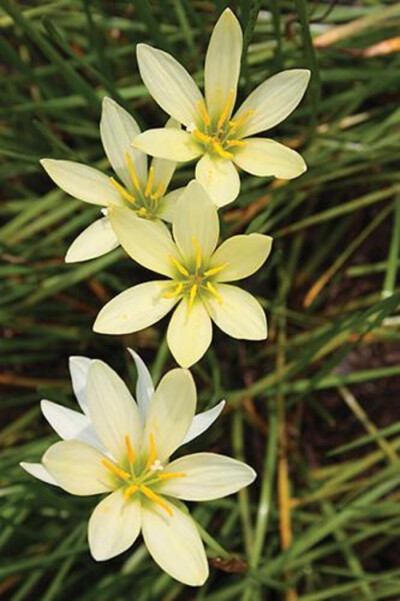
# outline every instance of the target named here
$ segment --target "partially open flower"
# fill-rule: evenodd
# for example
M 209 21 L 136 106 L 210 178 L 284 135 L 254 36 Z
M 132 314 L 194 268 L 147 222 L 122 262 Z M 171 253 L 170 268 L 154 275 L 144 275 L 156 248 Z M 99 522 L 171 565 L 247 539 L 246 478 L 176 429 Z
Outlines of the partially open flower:
M 234 236 L 228 239 L 217 248 L 219 233 L 219 222 L 216 207 L 201 185 L 194 179 L 185 189 L 177 202 L 173 222 L 173 238 L 164 224 L 141 220 L 124 208 L 114 207 L 109 214 L 112 226 L 122 245 L 131 257 L 144 266 L 169 278 L 140 284 L 123 292 L 109 302 L 100 312 L 94 325 L 95 332 L 111 334 L 123 334 L 137 331 L 154 324 L 178 304 L 169 324 L 167 336 L 168 345 L 177 362 L 183 367 L 190 367 L 204 355 L 212 340 L 212 321 L 227 334 L 237 339 L 260 340 L 267 338 L 267 327 L 265 314 L 259 302 L 249 293 L 227 283 L 245 278 L 259 269 L 267 258 L 271 250 L 272 238 L 258 233 Z
M 127 207 L 141 218 L 171 220 L 175 203 L 182 189 L 165 194 L 175 169 L 177 162 L 154 158 L 148 170 L 146 154 L 131 147 L 131 140 L 140 133 L 139 127 L 131 115 L 110 98 L 104 98 L 100 126 L 100 133 L 104 149 L 109 161 L 120 181 L 109 177 L 98 170 L 83 164 L 66 160 L 42 159 L 41 164 L 55 183 L 63 190 L 77 199 L 103 207 L 102 211 L 104 216 L 90 225 L 74 240 L 66 255 L 66 262 L 76 262 L 91 259 L 102 255 L 116 248 L 119 244 L 108 218 L 108 208 L 115 205 Z M 171 118 L 166 125 L 167 129 L 180 126 Z
M 196 178 L 207 190 L 217 206 L 222 206 L 232 201 L 239 195 L 240 179 L 234 164 L 253 175 L 292 179 L 302 174 L 306 169 L 306 164 L 297 152 L 271 139 L 252 136 L 271 128 L 283 121 L 294 110 L 301 100 L 307 87 L 311 72 L 305 69 L 292 69 L 278 73 L 260 84 L 234 113 L 242 51 L 242 31 L 238 21 L 230 9 L 226 9 L 218 20 L 212 33 L 205 61 L 205 98 L 187 71 L 171 55 L 142 43 L 137 46 L 137 58 L 141 76 L 149 92 L 165 112 L 184 125 L 187 130 L 150 129 L 137 136 L 132 145 L 152 156 L 167 158 L 178 161 L 188 161 L 201 157 L 196 166 Z
M 87 385 L 85 395 L 81 390 L 79 395 L 86 413 L 82 418 L 87 425 L 75 436 L 51 446 L 42 457 L 42 468 L 50 481 L 70 493 L 81 496 L 108 493 L 95 509 L 90 519 L 88 534 L 90 550 L 94 558 L 99 561 L 109 559 L 127 550 L 135 541 L 141 530 L 146 545 L 154 560 L 170 575 L 183 583 L 194 586 L 202 586 L 208 575 L 208 565 L 203 545 L 195 523 L 180 500 L 201 501 L 216 499 L 233 493 L 254 481 L 255 473 L 248 465 L 231 458 L 211 453 L 198 453 L 182 457 L 170 462 L 170 456 L 190 438 L 196 406 L 196 390 L 192 376 L 187 370 L 175 369 L 165 375 L 154 392 L 149 374 L 145 372 L 139 358 L 134 356 L 142 371 L 139 387 L 147 402 L 138 406 L 120 377 L 103 362 L 95 360 L 83 365 L 81 376 L 87 369 Z M 64 408 L 65 424 L 60 412 L 58 416 L 59 429 L 66 431 L 72 427 L 73 419 Z M 30 464 L 21 464 L 27 471 L 44 480 L 43 474 L 35 473 Z M 79 430 L 77 419 L 74 427 Z

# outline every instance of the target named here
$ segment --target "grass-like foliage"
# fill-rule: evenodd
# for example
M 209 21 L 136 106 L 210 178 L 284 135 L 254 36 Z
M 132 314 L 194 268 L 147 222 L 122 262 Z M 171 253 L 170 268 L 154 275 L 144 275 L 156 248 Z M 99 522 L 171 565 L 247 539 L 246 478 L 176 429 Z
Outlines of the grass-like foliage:
M 0 0 L 0 71 L 1 309 L 0 570 L 0 597 L 16 601 L 152 601 L 238 601 L 399 600 L 400 472 L 399 363 L 399 290 L 396 286 L 400 250 L 399 113 L 398 102 L 400 5 L 390 2 L 223 1 L 183 0 L 54 0 L 34 1 Z M 121 290 L 152 276 L 118 249 L 91 262 L 66 266 L 63 255 L 73 238 L 98 215 L 98 208 L 74 200 L 55 187 L 39 165 L 40 157 L 77 160 L 108 170 L 97 131 L 103 95 L 111 96 L 135 116 L 142 128 L 161 126 L 166 120 L 139 78 L 135 55 L 136 43 L 147 42 L 174 54 L 201 83 L 205 47 L 218 14 L 228 5 L 239 15 L 247 43 L 239 94 L 241 98 L 268 76 L 287 67 L 309 67 L 313 74 L 308 94 L 297 110 L 272 135 L 301 152 L 308 164 L 308 172 L 292 182 L 244 176 L 239 200 L 221 210 L 223 235 L 256 231 L 275 237 L 270 262 L 245 285 L 264 305 L 269 319 L 269 339 L 263 343 L 238 342 L 216 331 L 212 348 L 193 371 L 200 395 L 199 409 L 206 409 L 225 397 L 228 407 L 213 429 L 191 448 L 229 453 L 251 464 L 259 473 L 255 484 L 238 495 L 192 507 L 194 516 L 201 526 L 212 568 L 207 584 L 199 589 L 186 588 L 158 570 L 140 541 L 129 551 L 108 563 L 95 563 L 88 553 L 85 527 L 94 499 L 75 497 L 30 478 L 18 465 L 21 460 L 37 461 L 55 437 L 40 414 L 39 399 L 46 398 L 74 407 L 67 370 L 68 355 L 84 355 L 103 359 L 134 385 L 135 371 L 124 347 L 133 346 L 151 366 L 155 381 L 174 364 L 165 342 L 165 321 L 136 335 L 117 337 L 94 334 L 90 328 L 100 308 Z M 188 183 L 192 166 L 184 165 L 174 174 L 174 188 Z

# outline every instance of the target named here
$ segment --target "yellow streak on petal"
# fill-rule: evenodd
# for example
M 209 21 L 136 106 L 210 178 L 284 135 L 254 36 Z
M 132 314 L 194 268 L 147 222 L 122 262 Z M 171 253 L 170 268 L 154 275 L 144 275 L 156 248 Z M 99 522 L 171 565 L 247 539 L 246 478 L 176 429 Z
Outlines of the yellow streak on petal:
M 124 438 L 127 451 L 128 459 L 131 464 L 134 464 L 135 460 L 135 455 L 131 440 L 129 435 L 127 433 Z
M 167 480 L 177 478 L 179 478 L 187 476 L 187 474 L 182 472 L 182 473 L 176 472 L 178 473 L 159 473 L 157 474 L 157 478 L 161 480 Z
M 197 104 L 200 114 L 204 124 L 208 127 L 210 125 L 211 121 L 207 110 L 203 101 L 198 101 Z
M 148 487 L 143 484 L 139 486 L 139 490 L 148 498 L 160 506 L 172 517 L 173 515 L 172 509 L 169 506 L 164 500 L 161 496 L 158 495 Z
M 131 485 L 124 491 L 124 495 L 125 499 L 129 499 L 133 494 L 139 490 L 139 486 L 137 485 Z
M 199 270 L 201 266 L 202 260 L 202 251 L 199 243 L 196 236 L 192 236 L 192 242 L 195 248 L 196 254 L 196 269 Z
M 126 152 L 125 156 L 128 166 L 130 175 L 133 183 L 136 189 L 139 190 L 140 188 L 139 180 L 138 180 L 137 176 L 131 157 L 128 152 L 127 154 Z
M 126 191 L 124 187 L 117 182 L 112 176 L 110 180 L 113 185 L 121 195 L 124 199 L 131 203 L 135 203 L 136 201 L 135 197 Z
M 156 458 L 156 449 L 154 440 L 154 436 L 151 432 L 149 435 L 149 447 L 150 445 L 149 455 L 146 464 L 146 468 L 148 469 L 155 462 Z
M 189 315 L 193 307 L 194 301 L 197 293 L 198 287 L 197 283 L 196 285 L 195 283 L 191 288 L 190 290 L 188 307 L 187 311 L 187 315 Z
M 154 168 L 152 165 L 149 169 L 148 181 L 147 182 L 144 194 L 146 195 L 144 196 L 149 196 L 151 193 L 154 181 Z
M 246 111 L 240 117 L 234 120 L 229 121 L 229 125 L 232 131 L 234 131 L 241 127 L 245 122 L 251 115 L 255 114 L 256 111 L 251 109 Z
M 212 142 L 212 147 L 215 152 L 222 158 L 227 159 L 231 159 L 235 156 L 233 154 L 223 149 L 222 145 L 219 141 L 214 139 Z
M 190 275 L 188 270 L 172 255 L 169 256 L 169 257 L 172 262 L 181 274 L 188 277 Z
M 101 462 L 104 466 L 120 478 L 124 480 L 126 480 L 130 478 L 131 477 L 129 473 L 121 469 L 110 461 L 104 458 Z
M 173 298 L 177 296 L 182 293 L 183 287 L 183 283 L 181 282 L 179 282 L 176 287 L 174 291 L 170 292 L 164 292 L 166 293 L 162 294 L 162 297 L 167 298 Z
M 207 288 L 213 296 L 217 299 L 218 303 L 222 305 L 223 303 L 223 299 L 222 297 L 214 286 L 209 282 L 207 282 Z
M 192 133 L 194 137 L 198 139 L 201 142 L 205 144 L 207 144 L 211 143 L 213 139 L 212 136 L 205 134 L 199 130 L 198 129 L 194 129 Z
M 226 147 L 228 148 L 235 147 L 242 147 L 246 145 L 246 142 L 242 140 L 234 139 L 230 140 L 229 139 L 226 143 Z
M 221 265 L 210 269 L 206 271 L 205 271 L 203 275 L 206 277 L 209 277 L 215 275 L 219 273 L 223 270 L 228 266 L 228 263 L 225 263 Z
M 222 129 L 223 126 L 225 122 L 228 118 L 231 111 L 233 102 L 234 94 L 234 90 L 232 89 L 229 94 L 224 107 L 217 124 L 217 128 L 218 130 Z

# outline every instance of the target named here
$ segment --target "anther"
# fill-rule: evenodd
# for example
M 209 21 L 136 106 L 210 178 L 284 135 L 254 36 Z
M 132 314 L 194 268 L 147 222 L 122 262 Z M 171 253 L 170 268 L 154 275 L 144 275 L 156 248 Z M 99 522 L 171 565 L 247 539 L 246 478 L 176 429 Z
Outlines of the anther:
M 149 435 L 149 455 L 146 464 L 146 468 L 148 469 L 155 462 L 156 458 L 156 449 L 154 440 L 154 436 L 151 432 Z
M 131 464 L 134 464 L 135 460 L 135 455 L 133 447 L 131 441 L 130 437 L 127 433 L 124 438 L 126 447 L 127 449 L 127 453 L 128 459 Z
M 132 485 L 125 489 L 124 494 L 125 499 L 129 499 L 133 494 L 139 490 L 139 486 L 137 485 Z
M 197 236 L 192 236 L 192 242 L 195 248 L 196 254 L 196 270 L 199 270 L 201 266 L 202 262 L 202 253 L 200 245 L 196 237 Z
M 206 127 L 207 127 L 211 124 L 210 118 L 204 103 L 203 101 L 198 101 L 197 105 L 202 119 Z
M 235 156 L 233 154 L 223 149 L 223 148 L 220 142 L 214 139 L 212 143 L 213 150 L 222 158 L 227 159 L 231 159 Z
M 165 292 L 162 296 L 165 298 L 173 298 L 180 295 L 183 290 L 183 283 L 181 282 L 179 282 L 176 287 L 174 291 L 170 292 Z
M 234 90 L 232 89 L 229 94 L 224 107 L 217 124 L 217 129 L 220 130 L 222 129 L 225 122 L 228 119 L 232 109 L 232 107 L 234 96 Z
M 226 263 L 221 265 L 210 269 L 206 271 L 205 271 L 203 275 L 206 277 L 209 277 L 215 275 L 219 273 L 223 270 L 228 266 L 228 263 Z
M 148 498 L 163 508 L 168 514 L 171 518 L 173 515 L 173 513 L 171 508 L 168 504 L 162 497 L 158 495 L 148 487 L 142 484 L 143 485 L 139 485 L 139 490 Z
M 110 461 L 104 458 L 101 462 L 103 465 L 117 476 L 122 479 L 125 480 L 129 479 L 131 477 L 129 473 L 121 469 Z
M 201 131 L 196 128 L 197 129 L 194 129 L 192 133 L 193 133 L 194 137 L 204 144 L 211 144 L 213 139 L 212 136 L 202 133 Z
M 194 283 L 190 290 L 189 299 L 188 305 L 187 314 L 190 314 L 191 310 L 192 310 L 195 298 L 197 293 L 198 287 L 198 285 Z
M 113 185 L 121 195 L 124 199 L 131 203 L 135 203 L 136 201 L 135 197 L 126 191 L 124 187 L 117 182 L 112 176 L 110 180 Z
M 128 152 L 127 154 L 126 152 L 125 157 L 128 165 L 130 176 L 135 187 L 138 191 L 140 189 L 140 185 L 137 176 L 131 157 Z
M 154 168 L 152 165 L 149 170 L 148 180 L 146 186 L 144 194 L 146 197 L 150 196 L 152 189 L 154 181 Z
M 210 293 L 217 299 L 218 303 L 222 305 L 223 303 L 223 299 L 215 287 L 209 282 L 207 282 L 206 286 Z
M 172 255 L 169 255 L 170 260 L 171 260 L 174 265 L 178 270 L 181 274 L 187 277 L 190 275 L 188 270 Z
M 176 472 L 178 473 L 159 473 L 156 475 L 158 479 L 163 480 L 167 480 L 171 479 L 180 478 L 187 476 L 187 474 L 186 473 L 182 473 Z

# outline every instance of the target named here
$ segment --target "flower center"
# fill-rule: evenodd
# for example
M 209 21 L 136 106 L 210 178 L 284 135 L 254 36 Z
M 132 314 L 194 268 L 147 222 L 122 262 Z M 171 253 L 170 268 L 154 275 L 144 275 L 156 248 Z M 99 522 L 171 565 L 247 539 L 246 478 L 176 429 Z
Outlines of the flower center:
M 184 265 L 171 254 L 169 258 L 176 268 L 179 276 L 170 282 L 173 287 L 173 290 L 165 292 L 162 296 L 166 298 L 183 297 L 188 298 L 188 315 L 191 311 L 196 297 L 200 297 L 204 293 L 208 293 L 214 296 L 221 305 L 223 303 L 223 299 L 214 285 L 212 279 L 220 272 L 227 267 L 227 263 L 208 269 L 206 268 L 200 245 L 196 237 L 192 236 L 192 241 L 194 248 L 194 260 L 191 265 Z
M 162 181 L 156 187 L 154 184 L 154 169 L 152 166 L 149 168 L 148 177 L 146 185 L 143 189 L 139 181 L 132 161 L 128 152 L 125 156 L 128 167 L 132 183 L 133 193 L 127 190 L 112 177 L 110 179 L 113 186 L 117 189 L 123 200 L 127 202 L 129 206 L 135 210 L 139 216 L 150 219 L 155 217 L 159 207 L 160 201 L 164 195 L 166 187 Z
M 196 140 L 202 147 L 205 153 L 212 154 L 228 160 L 234 158 L 234 148 L 245 146 L 246 142 L 240 139 L 240 129 L 250 115 L 255 112 L 252 110 L 247 111 L 237 119 L 233 120 L 228 119 L 232 112 L 234 97 L 234 90 L 231 91 L 224 106 L 218 118 L 212 120 L 203 101 L 198 101 L 198 107 L 201 117 L 202 122 L 200 128 L 191 125 L 188 129 Z
M 154 492 L 153 487 L 166 479 L 180 478 L 187 475 L 184 473 L 173 472 L 163 473 L 164 467 L 160 460 L 156 456 L 156 449 L 153 435 L 149 434 L 149 453 L 145 464 L 138 461 L 131 442 L 130 436 L 126 433 L 124 440 L 127 453 L 126 456 L 126 465 L 123 467 L 108 459 L 103 459 L 101 463 L 119 479 L 119 487 L 123 487 L 124 491 L 124 496 L 128 500 L 136 494 L 140 494 L 151 500 L 160 506 L 171 516 L 174 515 L 170 506 L 158 493 Z

